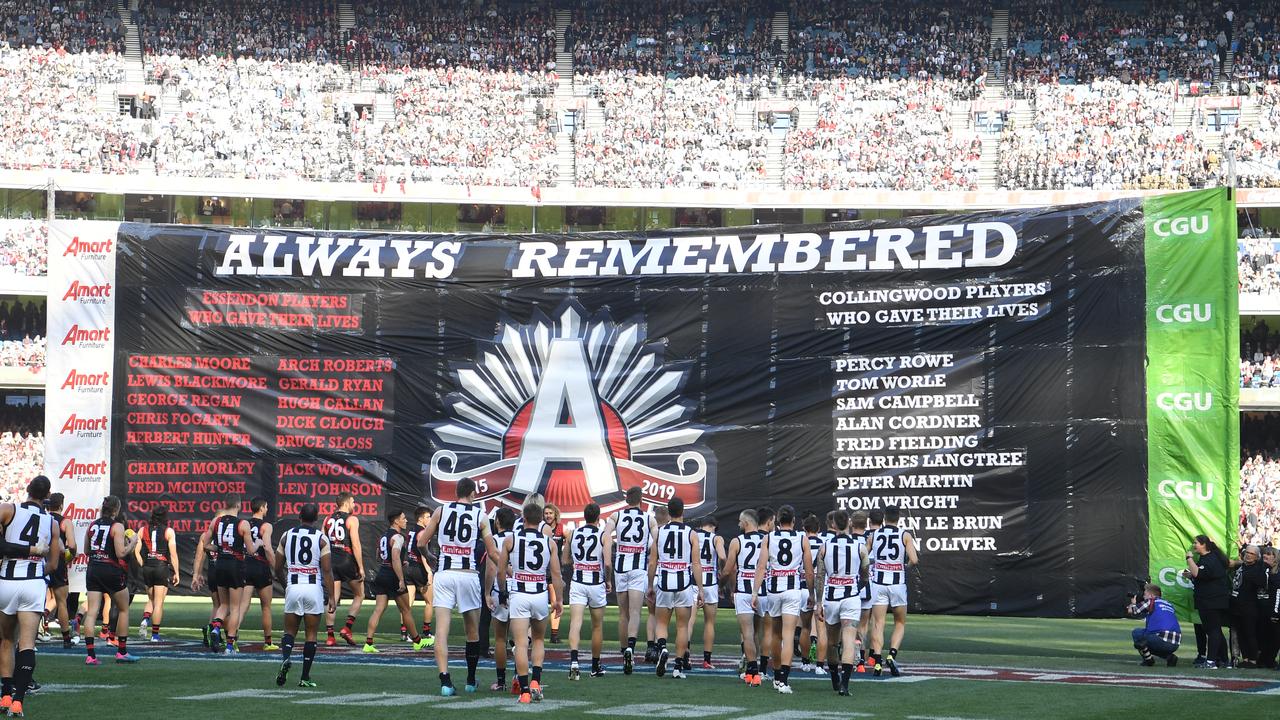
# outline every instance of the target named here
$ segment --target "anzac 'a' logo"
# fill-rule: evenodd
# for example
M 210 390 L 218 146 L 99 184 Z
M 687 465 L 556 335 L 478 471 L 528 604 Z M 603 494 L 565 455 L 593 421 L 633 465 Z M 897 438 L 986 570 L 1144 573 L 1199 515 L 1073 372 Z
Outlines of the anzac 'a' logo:
M 452 373 L 459 389 L 445 398 L 451 418 L 430 428 L 437 448 L 427 469 L 432 497 L 440 503 L 456 499 L 456 481 L 468 477 L 476 481 L 480 497 L 518 508 L 526 496 L 537 491 L 559 507 L 565 520 L 579 519 L 583 505 L 595 500 L 605 514 L 622 507 L 625 489 L 640 485 L 648 503 L 664 503 L 678 495 L 689 510 L 714 503 L 714 457 L 700 442 L 705 429 L 691 422 L 695 405 L 681 395 L 690 363 L 665 363 L 665 344 L 648 339 L 643 317 L 616 324 L 604 309 L 590 318 L 576 302 L 569 301 L 550 318 L 537 308 L 528 324 L 502 321 L 493 341 L 480 342 L 474 362 L 455 365 Z

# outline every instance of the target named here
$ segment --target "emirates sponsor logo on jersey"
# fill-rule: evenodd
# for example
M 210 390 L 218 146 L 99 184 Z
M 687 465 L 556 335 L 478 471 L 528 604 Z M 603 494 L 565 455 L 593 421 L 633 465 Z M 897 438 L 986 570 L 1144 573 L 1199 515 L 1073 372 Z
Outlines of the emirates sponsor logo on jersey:
M 436 449 L 426 469 L 432 496 L 439 503 L 456 499 L 455 485 L 461 478 L 475 479 L 480 497 L 519 510 L 525 497 L 536 492 L 563 509 L 566 522 L 582 520 L 581 507 L 594 500 L 606 514 L 624 507 L 623 492 L 638 485 L 650 503 L 661 504 L 681 496 L 688 511 L 701 507 L 714 497 L 715 457 L 701 442 L 705 428 L 692 422 L 695 404 L 681 395 L 692 362 L 667 362 L 664 339 L 649 339 L 644 316 L 616 323 L 604 307 L 591 316 L 575 301 L 567 301 L 549 316 L 536 307 L 528 324 L 502 319 L 493 341 L 480 341 L 473 361 L 456 364 L 451 371 L 458 390 L 445 398 L 450 418 L 431 428 Z
M 61 342 L 62 347 L 99 348 L 105 347 L 111 339 L 112 327 L 106 327 L 101 328 L 83 327 L 74 323 L 68 330 Z
M 60 389 L 88 393 L 102 393 L 110 384 L 110 373 L 106 371 L 99 373 L 83 373 L 73 367 L 60 385 Z
M 97 481 L 106 477 L 108 464 L 106 460 L 91 462 L 80 461 L 72 456 L 57 475 L 59 479 L 76 481 L 80 482 Z
M 63 424 L 58 435 L 71 435 L 77 437 L 101 437 L 107 428 L 109 418 L 105 415 L 96 417 L 82 417 L 73 412 Z
M 105 304 L 112 296 L 112 283 L 97 284 L 82 283 L 78 280 L 73 280 L 67 287 L 62 296 L 62 301 L 73 301 L 85 304 Z
M 87 259 L 105 260 L 112 253 L 114 245 L 114 238 L 96 241 L 90 240 L 83 240 L 77 235 L 68 244 L 63 253 L 63 257 L 73 257 Z

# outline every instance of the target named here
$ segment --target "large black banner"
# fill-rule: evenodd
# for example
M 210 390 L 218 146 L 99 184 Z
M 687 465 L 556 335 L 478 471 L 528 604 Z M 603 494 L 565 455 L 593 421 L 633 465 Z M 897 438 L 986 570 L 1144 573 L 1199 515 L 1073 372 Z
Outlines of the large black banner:
M 476 478 L 486 504 L 518 506 L 527 493 L 540 492 L 572 523 L 591 500 L 612 511 L 628 487 L 641 486 L 648 504 L 683 497 L 690 517 L 713 514 L 728 537 L 742 509 L 790 503 L 803 512 L 865 511 L 897 504 L 920 547 L 921 565 L 909 575 L 912 605 L 917 611 L 1108 616 L 1133 577 L 1147 574 L 1143 220 L 1140 203 L 1128 201 L 1078 207 L 802 226 L 583 235 L 397 235 L 123 225 L 120 229 L 112 481 L 135 520 L 157 503 L 167 505 L 188 548 L 218 493 L 263 494 L 285 520 L 303 503 L 352 491 L 370 549 L 386 510 L 450 500 L 458 478 Z

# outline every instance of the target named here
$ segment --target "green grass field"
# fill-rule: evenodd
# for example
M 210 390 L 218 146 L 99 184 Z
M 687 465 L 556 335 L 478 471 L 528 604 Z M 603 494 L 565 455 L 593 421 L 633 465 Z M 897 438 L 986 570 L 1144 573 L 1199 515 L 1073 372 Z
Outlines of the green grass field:
M 239 659 L 209 656 L 199 648 L 199 625 L 207 619 L 208 602 L 183 599 L 169 602 L 163 630 L 170 640 L 196 641 L 158 647 L 131 638 L 130 650 L 144 658 L 137 666 L 116 665 L 100 644 L 101 667 L 84 667 L 82 647 L 68 652 L 42 645 L 36 676 L 48 689 L 27 700 L 27 717 L 66 717 L 93 707 L 103 718 L 305 718 L 400 717 L 407 715 L 499 718 L 510 712 L 530 712 L 558 718 L 640 717 L 645 716 L 832 720 L 850 717 L 925 719 L 1109 718 L 1122 714 L 1186 717 L 1211 714 L 1263 718 L 1280 716 L 1280 690 L 1273 684 L 1249 693 L 1187 688 L 1226 678 L 1277 683 L 1280 674 L 1273 671 L 1202 672 L 1188 667 L 1195 647 L 1181 654 L 1185 663 L 1177 668 L 1139 668 L 1127 637 L 1133 622 L 924 616 L 911 618 L 902 654 L 904 678 L 876 680 L 864 675 L 851 685 L 852 697 L 836 697 L 827 680 L 793 671 L 794 696 L 780 696 L 767 687 L 747 689 L 732 676 L 737 661 L 736 627 L 728 611 L 720 611 L 715 659 L 724 674 L 710 677 L 696 669 L 688 680 L 657 679 L 647 664 L 628 678 L 615 663 L 607 677 L 568 682 L 560 652 L 544 672 L 545 702 L 518 708 L 512 696 L 486 690 L 494 678 L 491 660 L 481 664 L 480 693 L 440 699 L 436 671 L 429 651 L 412 657 L 398 640 L 398 621 L 385 616 L 379 643 L 385 654 L 369 658 L 353 648 L 322 652 L 312 673 L 320 687 L 305 691 L 294 684 L 300 675 L 300 643 L 290 683 L 280 690 L 273 684 L 279 655 L 256 650 L 262 634 L 255 609 L 240 637 L 247 650 Z M 932 677 L 924 669 L 974 674 L 982 666 L 1046 671 L 1035 681 L 996 681 Z M 1087 684 L 1060 684 L 1066 673 L 1116 673 Z M 612 612 L 606 632 L 606 665 L 616 645 Z M 454 681 L 461 691 L 465 670 L 460 659 L 454 662 Z M 1176 687 L 1140 687 L 1159 678 Z M 695 668 L 702 644 L 694 644 Z M 549 651 L 567 650 L 564 642 Z M 363 617 L 355 628 L 363 635 Z M 281 617 L 275 623 L 277 643 Z

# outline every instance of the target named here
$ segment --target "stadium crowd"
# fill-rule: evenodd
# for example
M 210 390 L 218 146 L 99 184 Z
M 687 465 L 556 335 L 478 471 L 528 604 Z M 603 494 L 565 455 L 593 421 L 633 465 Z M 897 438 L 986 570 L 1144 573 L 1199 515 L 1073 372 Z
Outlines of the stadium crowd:
M 14 498 L 21 500 L 23 490 L 32 477 L 44 473 L 44 408 L 43 404 L 15 405 L 0 405 L 0 502 L 10 501 Z
M 752 0 L 739 4 L 662 0 L 644 5 L 594 0 L 574 6 L 573 20 L 565 37 L 565 50 L 573 54 L 576 71 L 596 73 L 613 72 L 667 76 L 724 78 L 731 75 L 765 72 L 782 61 L 781 45 L 773 39 L 771 20 L 775 3 L 770 0 Z
M 0 275 L 11 274 L 26 276 L 44 276 L 47 272 L 47 259 L 48 225 L 42 221 L 22 220 L 0 220 Z
M 990 34 L 991 7 L 989 2 L 967 3 L 960 0 L 879 0 L 854 3 L 825 0 L 798 0 L 793 5 L 787 69 L 792 73 L 809 77 L 828 78 L 849 75 L 874 79 L 937 78 L 976 80 L 986 73 Z
M 1218 164 L 1216 154 L 1208 151 L 1204 140 L 1193 129 L 1173 127 L 1177 89 L 1176 82 L 1142 86 L 1108 78 L 1085 85 L 1040 85 L 1027 87 L 1036 108 L 1035 121 L 1030 126 L 1009 128 L 1000 139 L 1000 187 L 1026 189 L 1178 189 L 1203 186 L 1211 177 L 1210 169 Z
M 1241 293 L 1280 294 L 1280 257 L 1277 253 L 1276 244 L 1280 231 L 1270 230 L 1263 228 L 1255 228 L 1242 232 L 1238 244 L 1238 274 Z
M 981 141 L 975 132 L 952 128 L 947 103 L 965 88 L 964 82 L 944 80 L 921 83 L 910 88 L 899 82 L 846 79 L 810 82 L 807 91 L 819 110 L 815 128 L 793 130 L 786 139 L 784 186 L 797 189 L 843 189 L 853 187 L 879 187 L 904 190 L 953 189 L 969 190 L 977 188 Z
M 1104 78 L 1116 78 L 1126 82 L 1161 82 L 1172 78 L 1208 83 L 1214 80 L 1234 31 L 1226 15 L 1227 7 L 1218 2 L 1176 3 L 1154 0 L 1126 4 L 1087 0 L 1026 0 L 1014 3 L 1010 15 L 1008 64 L 1010 78 L 1036 83 L 1055 83 L 1061 80 L 1084 83 Z
M 591 77 L 593 95 L 599 99 L 603 110 L 604 124 L 580 131 L 576 143 L 576 172 L 579 183 L 603 187 L 750 187 L 763 185 L 768 141 L 766 131 L 753 128 L 740 128 L 735 125 L 735 101 L 751 83 L 732 77 L 721 80 L 700 77 L 672 81 L 658 75 L 630 76 L 607 71 Z
M 1232 23 L 1223 4 L 1031 0 L 1011 7 L 1009 47 L 991 48 L 989 3 L 795 0 L 754 0 L 740 7 L 713 0 L 664 0 L 646 7 L 596 1 L 577 5 L 562 46 L 574 56 L 579 108 L 598 102 L 605 122 L 576 122 L 574 180 L 581 185 L 653 187 L 750 188 L 765 184 L 769 134 L 734 118 L 744 102 L 774 90 L 817 111 L 779 130 L 785 188 L 976 189 L 982 144 L 954 105 L 982 93 L 991 56 L 1008 62 L 1009 94 L 1032 102 L 1032 123 L 1007 122 L 999 138 L 995 180 L 1007 189 L 1175 189 L 1236 180 L 1238 186 L 1280 186 L 1280 85 L 1249 87 L 1258 123 L 1228 127 L 1223 138 L 1174 116 L 1189 89 L 1178 82 L 1212 80 L 1228 46 L 1238 46 L 1234 76 L 1244 80 L 1276 79 L 1280 53 L 1274 10 L 1253 2 Z M 103 0 L 44 5 L 23 0 L 0 0 L 2 90 L 0 168 L 57 168 L 85 172 L 358 182 L 541 186 L 561 181 L 554 143 L 559 126 L 545 99 L 555 94 L 556 12 L 548 2 L 455 4 L 380 0 L 356 5 L 346 30 L 333 0 L 233 2 L 150 0 L 133 13 L 145 55 L 146 88 L 130 115 L 116 111 L 114 92 L 125 76 L 119 8 Z M 774 37 L 774 15 L 782 9 L 791 13 L 789 38 Z M 389 93 L 391 112 L 374 112 L 367 91 Z

